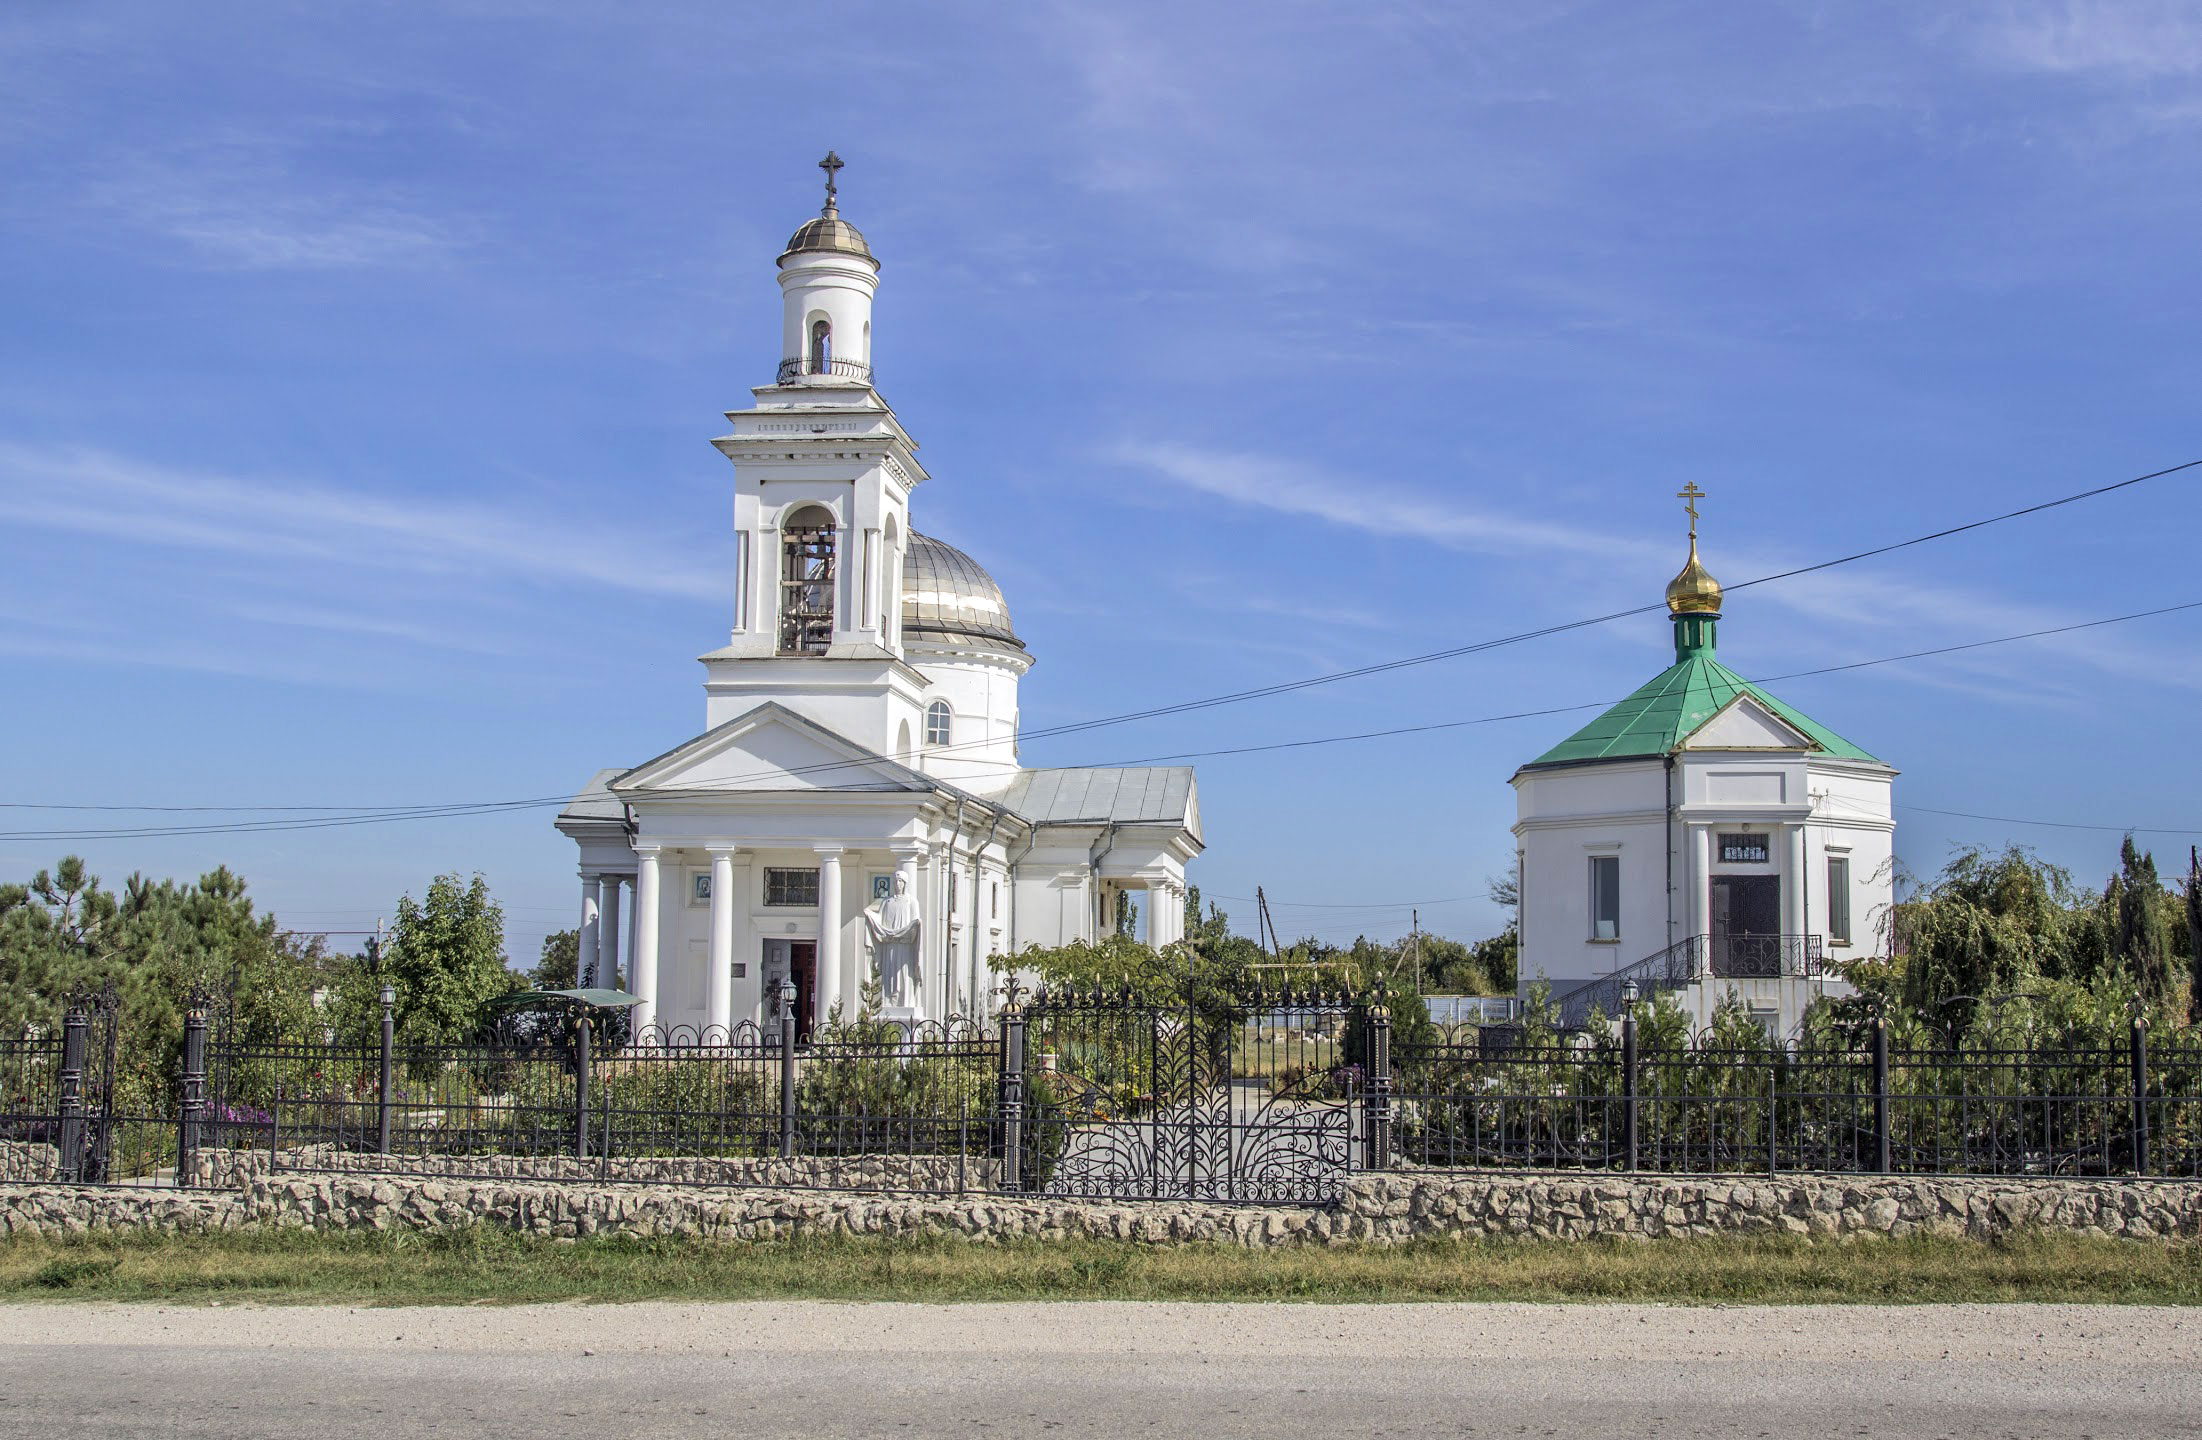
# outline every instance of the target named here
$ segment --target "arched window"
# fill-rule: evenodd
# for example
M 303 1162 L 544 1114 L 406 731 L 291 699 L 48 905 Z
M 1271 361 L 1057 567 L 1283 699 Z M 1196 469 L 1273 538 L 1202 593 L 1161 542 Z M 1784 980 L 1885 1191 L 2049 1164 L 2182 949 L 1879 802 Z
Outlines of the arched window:
M 952 731 L 952 713 L 949 704 L 943 700 L 937 700 L 929 705 L 926 712 L 926 742 L 929 747 L 947 746 L 950 742 Z
M 823 655 L 830 646 L 834 627 L 834 601 L 836 586 L 835 528 L 832 514 L 821 507 L 808 506 L 790 515 L 783 525 L 783 559 L 780 602 L 779 653 L 789 655 Z
M 831 325 L 827 319 L 819 318 L 812 323 L 810 335 L 810 372 L 816 374 L 830 374 L 831 354 Z

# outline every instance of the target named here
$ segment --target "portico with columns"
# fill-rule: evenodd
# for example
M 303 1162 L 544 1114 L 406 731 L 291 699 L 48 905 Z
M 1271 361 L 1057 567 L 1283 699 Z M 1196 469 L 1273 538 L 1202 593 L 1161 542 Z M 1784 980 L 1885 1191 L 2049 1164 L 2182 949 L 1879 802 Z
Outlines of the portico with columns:
M 1119 890 L 1146 892 L 1149 938 L 1159 945 L 1182 939 L 1186 865 L 1202 850 L 1197 790 L 1190 767 L 1027 769 L 1018 760 L 1019 684 L 1034 664 L 998 585 L 967 553 L 913 528 L 913 493 L 930 480 L 911 436 L 874 386 L 872 308 L 880 267 L 863 236 L 838 212 L 837 159 L 829 154 L 826 207 L 796 231 L 777 263 L 784 317 L 778 366 L 714 445 L 734 466 L 727 642 L 703 655 L 706 729 L 643 764 L 599 770 L 556 820 L 580 851 L 582 948 L 601 984 L 617 973 L 641 1000 L 633 1019 L 671 1040 L 707 1038 L 776 1019 L 781 980 L 792 982 L 804 1027 L 865 1009 L 875 973 L 863 914 L 904 881 L 919 913 L 917 987 L 904 1020 L 984 1015 L 995 989 L 994 958 L 1109 933 Z

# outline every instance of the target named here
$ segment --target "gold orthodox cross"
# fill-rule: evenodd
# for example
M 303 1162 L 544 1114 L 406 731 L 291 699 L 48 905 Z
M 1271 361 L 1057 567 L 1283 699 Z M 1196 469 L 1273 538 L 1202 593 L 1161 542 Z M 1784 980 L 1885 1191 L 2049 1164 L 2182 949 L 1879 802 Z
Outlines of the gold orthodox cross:
M 1687 483 L 1684 489 L 1677 493 L 1677 498 L 1684 498 L 1690 522 L 1690 539 L 1694 542 L 1696 538 L 1696 526 L 1699 516 L 1695 501 L 1706 496 L 1706 492 L 1697 487 L 1694 480 Z
M 846 164 L 830 149 L 828 155 L 819 163 L 819 167 L 826 171 L 826 193 L 829 205 L 834 203 L 837 191 L 836 183 L 837 173 Z

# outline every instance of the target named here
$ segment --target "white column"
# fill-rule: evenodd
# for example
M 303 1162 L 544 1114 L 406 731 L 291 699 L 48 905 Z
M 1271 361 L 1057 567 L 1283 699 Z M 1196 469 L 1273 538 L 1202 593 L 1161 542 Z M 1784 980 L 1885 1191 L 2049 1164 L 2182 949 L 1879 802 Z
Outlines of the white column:
M 977 1013 L 977 1001 L 986 943 L 986 931 L 990 923 L 985 908 L 983 864 L 974 856 L 971 874 L 969 918 L 967 928 L 967 951 L 962 994 L 949 1012 L 969 1016 Z
M 734 913 L 732 944 L 733 963 L 745 966 L 743 982 L 737 993 L 730 977 L 730 990 L 739 1009 L 735 1016 L 736 1022 L 746 1018 L 763 1025 L 766 1018 L 760 1011 L 755 999 L 761 992 L 761 948 L 752 910 L 758 893 L 752 855 L 748 852 L 739 852 L 734 859 L 733 903 Z
M 815 848 L 819 859 L 819 925 L 817 941 L 817 993 L 814 1004 L 814 1013 L 820 1025 L 826 1021 L 835 1005 L 843 1000 L 842 925 L 842 848 L 838 846 L 820 846 Z
M 1707 936 L 1710 930 L 1710 914 L 1711 831 L 1706 825 L 1693 824 L 1687 827 L 1688 840 L 1686 890 L 1690 904 L 1690 935 Z M 1709 942 L 1703 942 L 1707 947 L 1699 954 L 1698 961 L 1701 968 L 1710 958 Z
M 880 615 L 879 593 L 878 589 L 880 532 L 875 528 L 863 529 L 862 574 L 862 595 L 858 615 L 859 627 L 868 631 L 877 631 Z
M 656 1022 L 660 896 L 659 848 L 655 846 L 637 846 L 638 864 L 631 985 L 631 992 L 642 1002 L 632 1008 L 634 1030 L 638 1033 L 645 1031 Z
M 733 846 L 706 847 L 711 859 L 710 924 L 708 959 L 706 1023 L 709 1043 L 726 1044 L 730 1038 L 732 1018 L 731 974 L 736 894 L 733 879 Z
M 595 956 L 594 984 L 604 989 L 615 986 L 619 965 L 622 934 L 622 892 L 625 884 L 624 877 L 608 874 L 603 881 L 600 904 L 599 941 Z
M 1784 932 L 1793 935 L 1802 935 L 1806 927 L 1806 828 L 1800 823 L 1785 827 L 1786 854 L 1785 861 L 1787 878 L 1784 887 Z
M 950 918 L 947 912 L 943 879 L 948 867 L 949 846 L 936 842 L 929 845 L 919 867 L 921 881 L 921 980 L 917 996 L 922 1018 L 931 1018 L 941 1013 L 933 997 L 945 989 L 947 968 L 953 953 L 950 943 Z
M 583 871 L 582 876 L 582 912 L 577 934 L 577 967 L 576 984 L 585 983 L 588 966 L 600 943 L 601 919 L 600 906 L 601 876 Z

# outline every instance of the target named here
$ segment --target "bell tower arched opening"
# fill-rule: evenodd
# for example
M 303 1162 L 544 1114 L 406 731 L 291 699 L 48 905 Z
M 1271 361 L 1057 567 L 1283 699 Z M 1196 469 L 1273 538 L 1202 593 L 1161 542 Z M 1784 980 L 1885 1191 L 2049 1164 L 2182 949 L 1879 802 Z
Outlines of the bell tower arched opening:
M 778 652 L 783 655 L 825 655 L 833 641 L 837 576 L 836 528 L 833 514 L 823 506 L 809 505 L 790 513 L 781 527 L 782 541 Z

